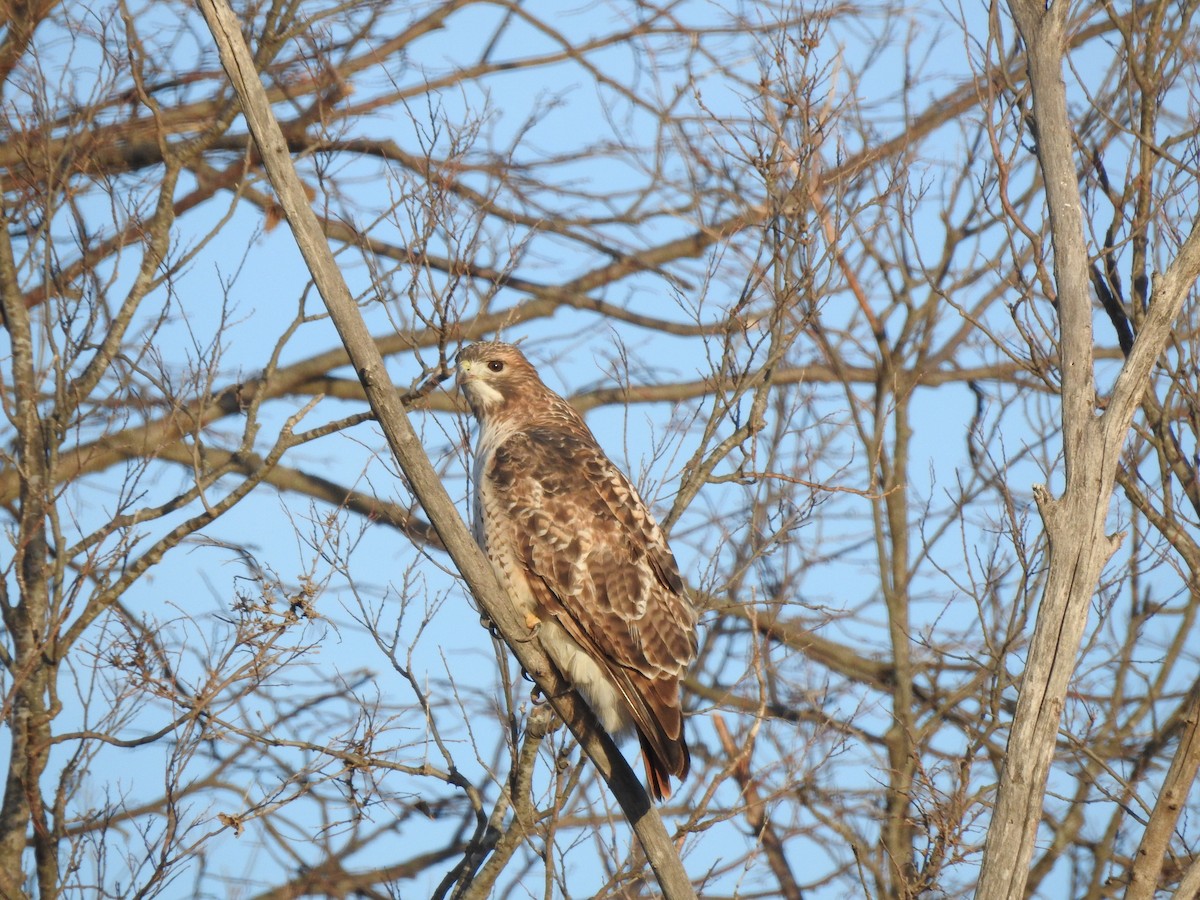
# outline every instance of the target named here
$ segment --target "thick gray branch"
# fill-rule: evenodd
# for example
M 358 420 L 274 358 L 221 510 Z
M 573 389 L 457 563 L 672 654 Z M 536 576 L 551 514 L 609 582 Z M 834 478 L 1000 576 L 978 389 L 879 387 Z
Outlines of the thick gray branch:
M 1053 246 L 1061 349 L 1063 444 L 1066 484 L 1062 497 L 1054 499 L 1043 485 L 1034 487 L 1050 550 L 1046 588 L 1040 603 L 984 851 L 976 900 L 1018 900 L 1024 896 L 1030 861 L 1042 813 L 1045 788 L 1069 682 L 1074 671 L 1089 608 L 1102 568 L 1120 543 L 1121 535 L 1105 535 L 1105 521 L 1115 481 L 1118 460 L 1136 409 L 1148 385 L 1149 375 L 1200 267 L 1200 238 L 1193 230 L 1171 267 L 1157 280 L 1149 314 L 1119 378 L 1106 414 L 1097 417 L 1087 248 L 1062 68 L 1066 49 L 1065 26 L 1068 3 L 1054 2 L 1048 9 L 1042 0 L 1010 0 L 1010 7 L 1026 48 L 1039 165 L 1044 179 Z

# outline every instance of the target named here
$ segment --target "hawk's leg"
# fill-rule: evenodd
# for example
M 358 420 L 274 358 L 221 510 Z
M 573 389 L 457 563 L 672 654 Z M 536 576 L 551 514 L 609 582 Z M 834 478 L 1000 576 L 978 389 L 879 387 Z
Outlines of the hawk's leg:
M 528 641 L 536 634 L 542 620 L 537 615 L 532 612 L 526 612 L 524 618 L 525 625 L 530 630 L 530 635 L 526 638 L 518 640 Z M 490 635 L 494 638 L 501 638 L 502 636 L 494 621 L 485 613 L 480 613 L 480 624 L 489 631 Z

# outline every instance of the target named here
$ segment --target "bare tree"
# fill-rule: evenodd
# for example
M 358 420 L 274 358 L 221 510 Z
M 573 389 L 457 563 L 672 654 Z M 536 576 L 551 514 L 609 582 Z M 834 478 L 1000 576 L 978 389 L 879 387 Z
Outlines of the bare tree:
M 1197 892 L 1200 522 L 1196 196 L 1198 52 L 1194 3 L 993 5 L 987 9 L 708 4 L 260 3 L 234 7 L 250 55 L 235 90 L 202 13 L 188 3 L 9 3 L 0 36 L 0 214 L 3 590 L 0 896 L 640 896 L 691 890 L 704 897 L 1190 897 Z M 514 339 L 571 398 L 662 515 L 703 615 L 702 648 L 687 687 L 694 774 L 651 819 L 666 827 L 651 847 L 635 798 L 577 748 L 589 733 L 524 640 L 505 646 L 477 618 L 515 639 L 452 514 L 466 510 L 467 420 L 446 379 L 460 344 L 496 333 Z M 553 706 L 537 703 L 522 668 L 550 690 Z M 256 74 L 270 108 L 249 102 Z

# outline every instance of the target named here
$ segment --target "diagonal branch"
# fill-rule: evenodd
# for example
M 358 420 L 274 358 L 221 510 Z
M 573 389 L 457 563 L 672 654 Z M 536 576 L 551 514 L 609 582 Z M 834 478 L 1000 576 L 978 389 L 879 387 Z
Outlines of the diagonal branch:
M 404 411 L 377 348 L 338 269 L 297 174 L 234 14 L 223 0 L 197 0 L 216 42 L 223 64 L 235 88 L 267 170 L 297 242 L 354 365 L 394 455 L 464 579 L 486 613 L 491 617 L 520 663 L 538 683 L 608 783 L 643 846 L 667 898 L 691 898 L 696 894 L 661 820 L 631 768 L 579 698 L 549 664 L 537 641 L 522 638 L 522 623 L 444 489 Z

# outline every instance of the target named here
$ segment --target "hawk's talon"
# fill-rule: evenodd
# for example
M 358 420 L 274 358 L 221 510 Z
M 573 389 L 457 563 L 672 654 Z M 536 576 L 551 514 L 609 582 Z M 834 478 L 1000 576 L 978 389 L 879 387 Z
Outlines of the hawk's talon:
M 492 638 L 501 638 L 501 635 L 493 620 L 486 614 L 480 614 L 480 625 L 486 629 Z
M 529 631 L 527 635 L 514 639 L 520 643 L 528 643 L 535 639 L 538 635 L 542 621 L 537 615 L 532 612 L 526 612 L 524 615 L 524 622 Z

